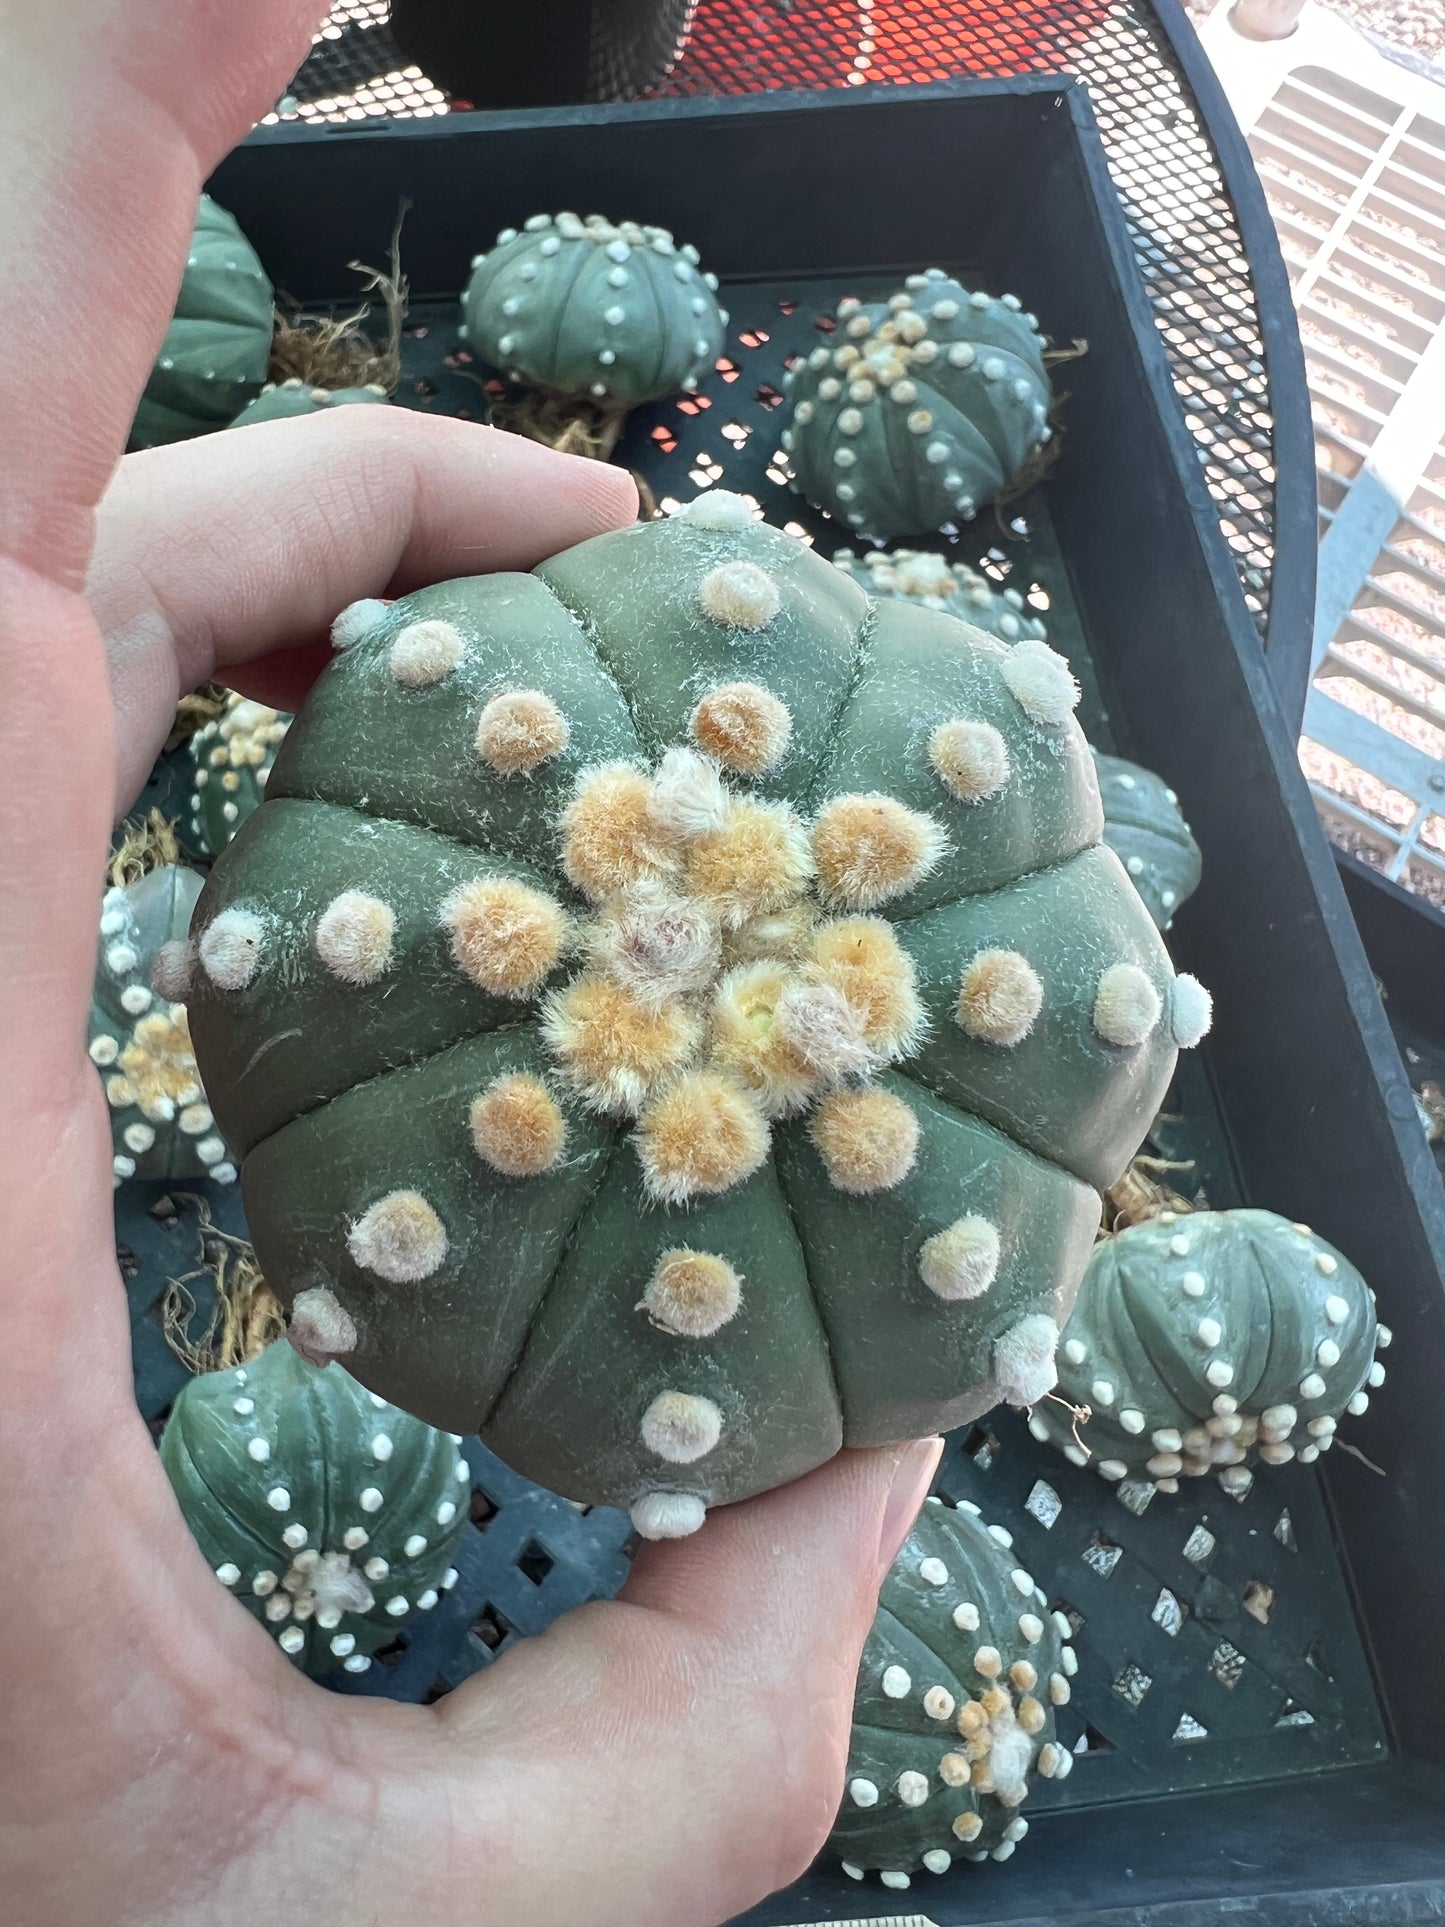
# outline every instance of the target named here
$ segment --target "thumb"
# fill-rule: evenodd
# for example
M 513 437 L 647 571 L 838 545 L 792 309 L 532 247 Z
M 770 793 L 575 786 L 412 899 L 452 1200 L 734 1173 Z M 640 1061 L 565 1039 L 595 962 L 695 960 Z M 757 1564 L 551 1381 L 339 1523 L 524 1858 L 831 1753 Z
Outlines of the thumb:
M 645 1547 L 619 1600 L 576 1612 L 438 1706 L 444 1731 L 479 1763 L 485 1786 L 473 1849 L 488 1871 L 488 1919 L 541 1927 L 584 1919 L 592 1926 L 665 1920 L 672 1927 L 712 1927 L 798 1876 L 822 1846 L 841 1799 L 857 1669 L 881 1584 L 926 1494 L 942 1448 L 936 1439 L 841 1454 L 827 1466 L 777 1492 L 717 1511 L 692 1539 Z M 507 1841 L 527 1843 L 511 1869 Z

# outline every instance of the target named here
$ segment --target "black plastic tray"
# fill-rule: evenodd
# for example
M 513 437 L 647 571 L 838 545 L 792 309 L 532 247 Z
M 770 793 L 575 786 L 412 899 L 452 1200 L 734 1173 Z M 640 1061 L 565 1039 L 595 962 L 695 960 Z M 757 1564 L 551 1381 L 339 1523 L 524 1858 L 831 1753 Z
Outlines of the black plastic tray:
M 735 323 L 724 361 L 698 398 L 637 414 L 621 452 L 665 499 L 725 481 L 831 546 L 837 533 L 788 495 L 771 461 L 781 364 L 840 293 L 936 261 L 1022 297 L 1058 339 L 1087 338 L 1089 356 L 1066 367 L 1067 436 L 1059 469 L 992 564 L 1048 594 L 1053 635 L 1087 677 L 1094 734 L 1170 774 L 1207 855 L 1203 888 L 1177 919 L 1171 946 L 1217 993 L 1219 1028 L 1177 1098 L 1184 1136 L 1210 1170 L 1215 1202 L 1242 1198 L 1307 1220 L 1365 1265 L 1398 1334 L 1389 1388 L 1351 1435 L 1387 1472 L 1383 1479 L 1336 1452 L 1323 1480 L 1300 1468 L 1262 1479 L 1246 1503 L 1193 1494 L 1155 1503 L 1143 1515 L 1005 1422 L 955 1443 L 945 1483 L 999 1509 L 1025 1503 L 1040 1477 L 1065 1501 L 1059 1525 L 1024 1518 L 1028 1557 L 1042 1584 L 1084 1614 L 1092 1668 L 1077 1697 L 1087 1750 L 1067 1794 L 1093 1809 L 1044 1815 L 1017 1866 L 960 1869 L 908 1896 L 943 1927 L 967 1920 L 1202 1922 L 1235 1900 L 1260 1921 L 1403 1920 L 1445 1904 L 1445 1826 L 1424 1821 L 1445 1743 L 1445 1694 L 1431 1604 L 1444 1506 L 1429 1423 L 1445 1351 L 1445 1208 L 1390 1035 L 1184 427 L 1084 97 L 1072 84 L 1029 81 L 499 116 L 457 132 L 408 122 L 301 136 L 271 131 L 227 160 L 214 181 L 281 285 L 310 302 L 347 297 L 350 259 L 381 259 L 399 198 L 410 198 L 406 262 L 420 301 L 401 400 L 481 414 L 480 370 L 455 353 L 455 296 L 471 253 L 533 210 L 583 204 L 671 225 L 720 272 Z M 893 1898 L 823 1868 L 749 1917 L 761 1924 L 878 1916 Z M 1191 1612 L 1174 1640 L 1146 1610 L 1156 1578 Z M 1185 1537 L 1206 1512 L 1219 1552 L 1205 1573 L 1182 1556 Z M 1082 1558 L 1096 1534 L 1122 1549 L 1118 1591 Z M 1260 1676 L 1227 1683 L 1209 1668 L 1221 1638 Z M 1241 1612 L 1250 1577 L 1276 1586 L 1269 1627 Z M 1137 1704 L 1114 1684 L 1126 1660 L 1150 1675 Z M 1173 1719 L 1186 1711 L 1220 1742 L 1176 1740 Z M 1241 1778 L 1275 1782 L 1255 1794 L 1225 1790 Z M 1000 536 L 974 525 L 965 554 Z

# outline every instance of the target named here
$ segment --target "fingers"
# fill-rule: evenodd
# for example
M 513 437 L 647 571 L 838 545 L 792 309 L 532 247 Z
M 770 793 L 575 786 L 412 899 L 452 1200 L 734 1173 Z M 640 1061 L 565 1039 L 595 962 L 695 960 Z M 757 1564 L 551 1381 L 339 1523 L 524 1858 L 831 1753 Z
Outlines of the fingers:
M 116 707 L 118 814 L 132 800 L 167 732 L 178 695 L 214 674 L 279 706 L 294 707 L 327 657 L 319 643 L 336 612 L 357 597 L 399 594 L 426 582 L 501 569 L 526 569 L 553 552 L 633 519 L 637 499 L 630 476 L 607 465 L 557 454 L 521 437 L 400 408 L 350 407 L 303 420 L 261 424 L 127 457 L 102 503 L 86 591 L 107 642 Z M 280 649 L 287 654 L 247 676 L 245 665 Z
M 644 1548 L 620 1601 L 573 1614 L 437 1707 L 442 1730 L 479 1767 L 472 1841 L 452 1843 L 488 1864 L 486 1920 L 540 1927 L 585 1919 L 593 1927 L 657 1921 L 672 1927 L 712 1927 L 799 1875 L 821 1846 L 840 1802 L 858 1661 L 875 1612 L 877 1589 L 928 1489 L 942 1445 L 932 1440 L 872 1451 L 842 1453 L 831 1465 L 779 1492 L 715 1512 L 694 1539 Z

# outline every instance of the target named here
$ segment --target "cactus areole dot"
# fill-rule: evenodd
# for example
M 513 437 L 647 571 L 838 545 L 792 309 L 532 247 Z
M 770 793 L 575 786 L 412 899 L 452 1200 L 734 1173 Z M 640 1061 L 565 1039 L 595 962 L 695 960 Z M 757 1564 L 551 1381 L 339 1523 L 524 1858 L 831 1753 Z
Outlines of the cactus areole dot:
M 247 1216 L 269 1283 L 303 1318 L 307 1356 L 334 1352 L 361 1381 L 430 1423 L 481 1434 L 511 1465 L 570 1497 L 630 1507 L 641 1531 L 676 1536 L 709 1507 L 776 1486 L 852 1445 L 918 1435 L 1048 1391 L 1056 1336 L 1100 1219 L 1099 1190 L 1122 1172 L 1163 1096 L 1174 1066 L 1173 970 L 1149 916 L 1102 836 L 1089 751 L 1071 715 L 1041 722 L 1009 684 L 1007 648 L 939 611 L 870 600 L 840 572 L 717 491 L 669 519 L 593 539 L 524 574 L 451 581 L 341 621 L 342 648 L 282 743 L 264 800 L 217 862 L 196 913 L 191 1025 L 219 1127 L 242 1154 Z M 948 723 L 974 724 L 990 748 L 991 788 L 964 801 L 929 749 Z M 1101 1038 L 1094 1019 L 1102 974 L 1122 967 L 1154 988 L 1124 1043 Z M 478 725 L 501 715 L 547 724 L 526 756 L 478 754 Z M 438 674 L 398 675 L 419 632 Z M 978 959 L 1003 956 L 1006 982 L 980 986 Z

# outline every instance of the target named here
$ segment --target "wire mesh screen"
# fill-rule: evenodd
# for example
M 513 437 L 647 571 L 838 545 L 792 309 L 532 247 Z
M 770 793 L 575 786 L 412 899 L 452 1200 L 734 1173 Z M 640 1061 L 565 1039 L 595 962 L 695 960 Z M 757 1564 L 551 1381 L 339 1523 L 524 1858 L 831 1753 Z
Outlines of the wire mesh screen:
M 1274 544 L 1273 420 L 1247 253 L 1196 105 L 1146 0 L 793 0 L 701 0 L 685 54 L 662 91 L 698 95 L 1044 73 L 1073 73 L 1086 81 L 1184 412 L 1252 613 L 1262 635 L 1267 627 Z M 334 121 L 451 112 L 446 96 L 398 55 L 387 25 L 388 0 L 339 0 L 281 110 L 289 117 Z

